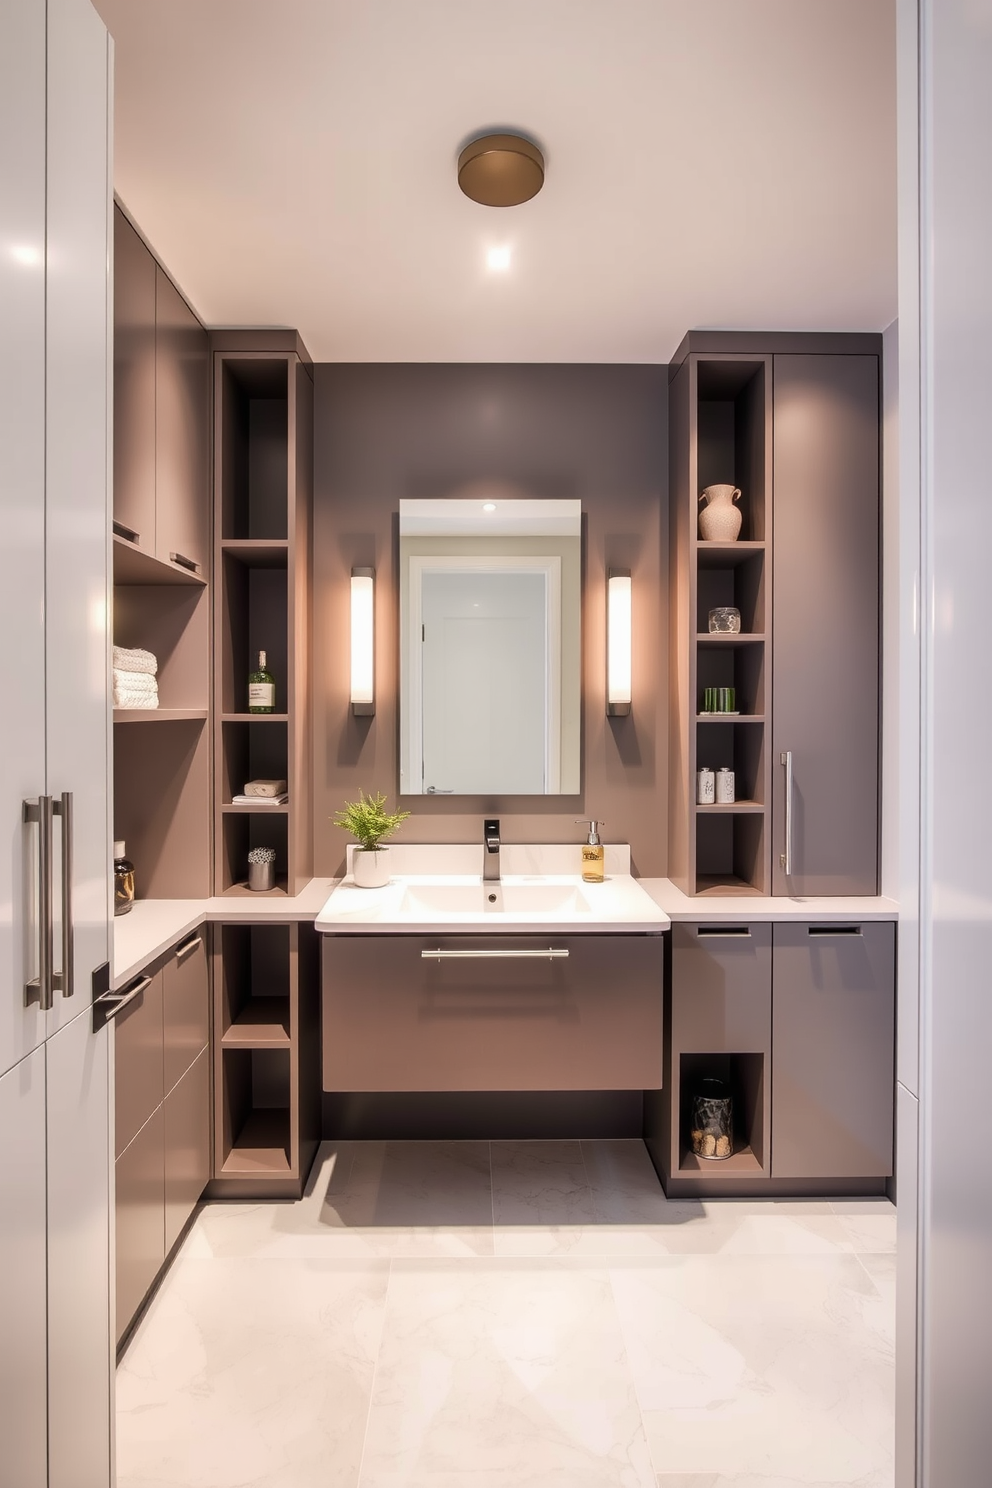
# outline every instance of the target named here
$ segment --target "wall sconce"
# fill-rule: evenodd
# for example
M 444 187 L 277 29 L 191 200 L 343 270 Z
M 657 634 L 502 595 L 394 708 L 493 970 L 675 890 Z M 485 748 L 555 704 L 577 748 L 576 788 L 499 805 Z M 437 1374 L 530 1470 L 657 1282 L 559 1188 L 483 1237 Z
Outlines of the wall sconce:
M 607 716 L 624 716 L 630 714 L 632 697 L 631 682 L 632 660 L 631 576 L 629 570 L 608 569 L 607 577 Z
M 356 567 L 351 569 L 351 661 L 350 688 L 351 708 L 354 716 L 373 716 L 375 712 L 374 689 L 374 569 L 370 567 Z

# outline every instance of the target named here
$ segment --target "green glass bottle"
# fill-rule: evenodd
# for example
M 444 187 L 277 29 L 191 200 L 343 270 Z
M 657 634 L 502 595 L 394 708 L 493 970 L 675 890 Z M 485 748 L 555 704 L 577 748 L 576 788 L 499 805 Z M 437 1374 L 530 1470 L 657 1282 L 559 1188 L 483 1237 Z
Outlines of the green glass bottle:
M 266 660 L 266 653 L 263 649 L 259 654 L 258 669 L 250 674 L 248 681 L 248 712 L 254 714 L 272 714 L 275 710 L 275 688 L 274 679 L 267 669 Z

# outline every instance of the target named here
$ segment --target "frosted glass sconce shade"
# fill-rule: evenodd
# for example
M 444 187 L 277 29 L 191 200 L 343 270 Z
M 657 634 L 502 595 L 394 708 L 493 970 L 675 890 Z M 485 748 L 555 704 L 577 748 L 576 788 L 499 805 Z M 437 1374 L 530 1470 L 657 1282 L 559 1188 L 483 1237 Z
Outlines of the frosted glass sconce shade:
M 632 636 L 631 599 L 631 578 L 629 570 L 610 569 L 608 573 L 607 588 L 607 715 L 620 717 L 631 712 L 631 658 Z
M 374 692 L 374 568 L 356 567 L 351 570 L 351 655 L 350 692 L 352 713 L 358 716 L 373 716 L 375 711 Z

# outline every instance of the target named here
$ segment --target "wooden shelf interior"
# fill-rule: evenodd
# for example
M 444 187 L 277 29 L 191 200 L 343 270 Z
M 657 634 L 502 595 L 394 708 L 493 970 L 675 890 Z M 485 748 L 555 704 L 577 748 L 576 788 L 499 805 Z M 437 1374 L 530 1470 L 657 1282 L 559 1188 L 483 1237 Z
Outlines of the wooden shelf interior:
M 709 635 L 709 612 L 718 607 L 735 606 L 741 613 L 741 635 L 764 633 L 766 601 L 764 578 L 765 558 L 763 547 L 751 550 L 745 558 L 736 562 L 710 563 L 698 567 L 696 592 L 697 602 L 696 635 Z M 718 641 L 722 637 L 717 634 L 712 638 Z
M 208 709 L 155 708 L 147 709 L 131 709 L 115 707 L 113 711 L 113 723 L 118 724 L 126 724 L 156 722 L 161 723 L 176 722 L 205 721 L 208 716 Z
M 285 720 L 274 726 L 265 715 L 259 715 L 261 726 L 254 718 L 236 722 L 225 721 L 221 725 L 220 753 L 217 781 L 218 801 L 223 805 L 229 805 L 234 795 L 243 794 L 245 783 L 254 779 L 288 779 L 288 732 Z M 272 812 L 274 808 L 261 807 L 259 811 Z
M 157 585 L 115 585 L 113 592 L 113 639 L 117 646 L 147 650 L 156 656 L 158 663 L 157 677 L 160 709 L 199 710 L 204 717 L 209 704 L 209 594 L 203 586 Z
M 764 1127 L 764 1055 L 760 1053 L 681 1053 L 678 1059 L 678 1176 L 695 1175 L 708 1182 L 719 1181 L 720 1177 L 769 1176 L 769 1162 Z M 692 1152 L 691 1125 L 693 1099 L 701 1080 L 708 1077 L 720 1078 L 728 1085 L 733 1103 L 733 1156 L 723 1160 L 700 1159 Z
M 243 540 L 223 540 L 220 547 L 224 554 L 237 560 L 249 567 L 264 568 L 283 568 L 287 566 L 288 556 L 288 540 L 277 540 L 247 539 Z
M 285 882 L 288 877 L 288 814 L 268 812 L 221 813 L 221 827 L 217 844 L 218 892 L 222 894 L 246 884 L 249 869 L 248 856 L 250 850 L 259 847 L 274 848 L 276 853 L 275 866 L 276 878 Z
M 230 1105 L 236 1087 L 254 1088 L 257 1073 L 264 1070 L 261 1061 L 267 1056 L 276 1060 L 289 1058 L 272 1051 L 224 1053 L 225 1064 L 232 1061 L 244 1062 L 237 1075 L 232 1070 L 227 1073 L 228 1116 L 224 1132 L 225 1154 L 221 1169 L 223 1175 L 287 1178 L 292 1176 L 290 1113 L 288 1106 L 260 1109 L 247 1103 L 252 1098 L 246 1094 L 243 1112 Z
M 696 724 L 696 769 L 707 767 L 716 771 L 723 767 L 733 770 L 735 775 L 735 792 L 739 800 L 764 805 L 765 771 L 765 730 L 748 726 L 727 727 L 725 723 L 705 721 Z
M 743 714 L 763 714 L 765 707 L 765 647 L 762 641 L 750 641 L 733 645 L 697 645 L 696 666 L 696 713 L 702 713 L 705 700 L 705 690 L 710 687 L 733 687 L 736 691 L 736 707 Z
M 286 925 L 242 925 L 226 924 L 218 928 L 221 946 L 218 974 L 219 1031 L 224 1048 L 289 1048 L 293 1023 L 290 992 L 290 927 Z
M 696 414 L 698 495 L 711 484 L 731 483 L 743 491 L 738 505 L 743 517 L 739 538 L 744 541 L 763 541 L 766 537 L 765 446 L 765 401 L 771 390 L 765 388 L 765 362 L 761 359 L 699 357 L 697 364 L 697 401 Z
M 288 575 L 285 563 L 278 567 L 251 565 L 225 551 L 222 558 L 221 578 L 220 677 L 222 714 L 247 711 L 249 674 L 256 670 L 259 650 L 266 650 L 268 669 L 275 679 L 275 712 L 287 712 L 288 658 Z
M 757 893 L 766 893 L 764 840 L 765 822 L 764 813 L 728 813 L 695 812 L 696 856 L 696 875 L 695 892 L 739 892 L 742 888 Z
M 114 839 L 124 839 L 129 856 L 135 865 L 138 898 L 203 898 L 210 894 L 210 738 L 200 713 L 192 719 L 173 719 L 167 726 L 141 727 L 126 721 L 114 729 Z
M 221 494 L 221 539 L 226 540 L 285 540 L 288 535 L 288 450 L 289 364 L 286 357 L 264 357 L 228 353 L 218 354 L 218 437 L 223 475 Z

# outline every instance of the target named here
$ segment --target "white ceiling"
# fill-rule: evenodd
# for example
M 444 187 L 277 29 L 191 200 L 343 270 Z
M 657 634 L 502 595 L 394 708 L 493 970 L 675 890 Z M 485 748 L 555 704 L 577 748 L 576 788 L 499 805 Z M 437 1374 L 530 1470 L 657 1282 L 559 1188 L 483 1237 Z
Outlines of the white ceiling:
M 882 329 L 896 315 L 895 0 L 358 0 L 95 0 L 116 41 L 116 189 L 131 215 L 207 323 L 298 327 L 316 361 L 666 361 L 688 327 Z M 540 196 L 517 208 L 494 211 L 470 202 L 456 188 L 455 159 L 466 139 L 490 127 L 520 128 L 546 149 L 548 178 Z M 497 275 L 484 267 L 487 247 L 510 245 L 511 271 Z

